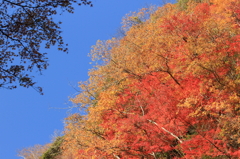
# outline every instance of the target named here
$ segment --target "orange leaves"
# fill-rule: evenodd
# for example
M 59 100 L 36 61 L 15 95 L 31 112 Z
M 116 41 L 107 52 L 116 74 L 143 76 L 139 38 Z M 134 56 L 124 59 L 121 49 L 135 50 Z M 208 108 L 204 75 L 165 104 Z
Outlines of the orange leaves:
M 124 91 L 120 94 L 118 99 L 114 110 L 109 110 L 104 116 L 105 121 L 102 125 L 113 132 L 115 137 L 111 137 L 111 140 L 119 139 L 126 144 L 118 146 L 123 150 L 131 151 L 132 155 L 148 155 L 154 152 L 170 151 L 174 148 L 169 145 L 179 136 L 185 132 L 188 126 L 184 126 L 184 122 L 181 118 L 183 111 L 177 111 L 176 100 L 172 98 L 175 90 L 171 89 L 171 86 L 167 86 L 167 84 L 162 84 L 156 76 L 148 75 L 144 79 L 129 86 L 129 88 Z M 129 91 L 131 90 L 135 90 L 139 90 L 136 93 Z M 182 126 L 178 126 L 173 123 L 178 123 Z M 127 150 L 126 147 L 131 147 L 131 149 Z M 176 117 L 176 112 L 178 112 L 178 117 Z M 112 125 L 117 125 L 116 127 Z
M 71 101 L 80 104 L 87 109 L 88 115 L 77 122 L 68 123 L 66 127 L 66 144 L 72 145 L 71 152 L 78 158 L 150 158 L 173 157 L 178 158 L 182 157 L 189 158 L 217 157 L 222 156 L 226 157 L 238 155 L 239 141 L 238 129 L 239 111 L 239 97 L 240 81 L 239 52 L 240 48 L 239 39 L 239 30 L 236 26 L 238 18 L 238 9 L 239 2 L 232 0 L 232 3 L 225 1 L 212 1 L 212 3 L 198 3 L 189 0 L 188 7 L 181 11 L 175 5 L 168 5 L 159 9 L 151 15 L 149 20 L 144 21 L 140 18 L 145 16 L 145 10 L 133 17 L 126 18 L 135 22 L 127 31 L 122 39 L 114 38 L 105 42 L 98 41 L 92 50 L 91 54 L 97 65 L 94 69 L 89 72 L 89 81 L 80 85 L 82 92 Z M 75 121 L 74 117 L 69 121 Z M 224 10 L 223 4 L 227 5 Z
M 63 156 L 75 158 L 116 158 L 120 159 L 139 158 L 201 158 L 216 157 L 235 158 L 239 157 L 240 139 L 239 133 L 240 127 L 239 123 L 240 97 L 240 70 L 239 55 L 240 51 L 239 8 L 239 1 L 235 0 L 203 1 L 207 3 L 199 3 L 193 0 L 189 0 L 186 7 L 180 10 L 174 5 L 167 5 L 158 9 L 154 14 L 148 15 L 152 10 L 143 10 L 132 17 L 127 17 L 125 23 L 125 36 L 121 38 L 113 38 L 104 42 L 99 40 L 90 53 L 96 66 L 89 73 L 89 81 L 78 83 L 82 91 L 71 101 L 87 111 L 88 115 L 83 116 L 75 114 L 66 119 L 65 134 L 63 145 Z M 150 16 L 149 21 L 143 18 Z M 178 1 L 182 3 L 187 1 Z

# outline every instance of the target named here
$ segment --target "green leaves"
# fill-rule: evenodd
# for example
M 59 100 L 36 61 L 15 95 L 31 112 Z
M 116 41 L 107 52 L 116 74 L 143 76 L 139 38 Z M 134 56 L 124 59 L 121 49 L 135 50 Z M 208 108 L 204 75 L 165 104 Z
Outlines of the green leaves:
M 46 152 L 42 154 L 44 155 L 41 156 L 41 159 L 53 159 L 57 157 L 59 155 L 61 155 L 61 144 L 62 144 L 64 140 L 64 136 L 60 137 L 57 137 L 55 140 Z

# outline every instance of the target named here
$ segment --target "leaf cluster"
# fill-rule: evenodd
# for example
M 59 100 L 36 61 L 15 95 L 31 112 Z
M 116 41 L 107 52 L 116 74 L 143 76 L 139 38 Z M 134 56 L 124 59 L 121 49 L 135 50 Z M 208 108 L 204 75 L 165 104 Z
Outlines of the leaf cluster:
M 49 64 L 48 62 L 47 53 L 40 50 L 40 46 L 44 46 L 48 49 L 52 46 L 57 45 L 58 49 L 65 52 L 68 52 L 67 45 L 64 44 L 61 34 L 60 22 L 55 22 L 53 19 L 54 15 L 66 11 L 70 13 L 74 13 L 74 3 L 81 5 L 81 4 L 88 5 L 92 5 L 91 1 L 85 0 L 78 1 L 72 0 L 55 0 L 51 1 L 45 0 L 31 0 L 27 1 L 23 0 L 2 0 L 0 3 L 0 13 L 1 17 L 0 26 L 0 53 L 1 51 L 0 60 L 0 87 L 4 88 L 13 89 L 17 87 L 17 83 L 24 87 L 34 87 L 37 91 L 42 92 L 41 87 L 35 87 L 35 83 L 33 80 L 34 76 L 30 76 L 31 72 L 35 69 L 41 73 L 43 70 L 47 69 Z
M 53 143 L 51 145 L 47 151 L 42 154 L 41 159 L 53 159 L 57 157 L 59 155 L 61 155 L 61 144 L 62 144 L 64 140 L 64 136 L 60 136 L 62 137 L 57 137 Z
M 66 151 L 63 155 L 69 154 L 82 158 L 159 158 L 189 158 L 193 157 L 198 158 L 237 158 L 239 154 L 239 123 L 239 107 L 237 103 L 240 97 L 238 92 L 239 84 L 239 31 L 238 12 L 240 5 L 238 1 L 213 1 L 209 2 L 205 1 L 179 1 L 176 5 L 167 4 L 149 15 L 149 19 L 141 20 L 144 15 L 148 15 L 147 9 L 143 9 L 139 12 L 125 18 L 123 28 L 125 28 L 125 36 L 121 38 L 115 38 L 105 41 L 98 41 L 91 53 L 92 58 L 97 61 L 94 69 L 89 72 L 89 82 L 79 84 L 82 92 L 71 100 L 82 108 L 87 109 L 88 115 L 80 122 L 67 124 L 65 133 L 67 137 L 64 146 Z M 69 145 L 73 145 L 70 149 L 66 149 Z
M 98 41 L 92 50 L 91 55 L 95 63 L 95 67 L 89 71 L 89 81 L 78 83 L 81 90 L 77 96 L 70 100 L 78 105 L 80 109 L 86 110 L 87 115 L 74 114 L 65 119 L 65 139 L 62 145 L 62 152 L 61 157 L 67 157 L 86 159 L 90 158 L 117 159 L 127 159 L 150 158 L 148 159 L 166 158 L 239 158 L 240 129 L 239 118 L 240 82 L 239 78 L 240 70 L 240 35 L 239 15 L 240 5 L 239 0 L 210 0 L 210 2 L 188 1 L 185 9 L 179 7 L 179 3 L 165 5 L 149 15 L 149 19 L 141 20 L 147 9 L 143 9 L 132 17 L 127 17 L 123 28 L 127 27 L 124 37 L 111 39 L 106 41 Z

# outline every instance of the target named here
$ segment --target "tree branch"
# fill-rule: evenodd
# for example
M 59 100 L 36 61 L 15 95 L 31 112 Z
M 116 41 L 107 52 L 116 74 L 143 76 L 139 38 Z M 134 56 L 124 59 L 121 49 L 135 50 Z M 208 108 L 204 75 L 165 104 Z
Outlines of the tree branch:
M 168 133 L 175 138 L 181 143 L 182 143 L 182 139 L 181 141 L 176 135 L 171 132 L 167 130 L 163 127 L 161 127 L 161 129 Z M 149 122 L 154 124 L 159 127 L 157 123 L 153 121 L 148 119 Z

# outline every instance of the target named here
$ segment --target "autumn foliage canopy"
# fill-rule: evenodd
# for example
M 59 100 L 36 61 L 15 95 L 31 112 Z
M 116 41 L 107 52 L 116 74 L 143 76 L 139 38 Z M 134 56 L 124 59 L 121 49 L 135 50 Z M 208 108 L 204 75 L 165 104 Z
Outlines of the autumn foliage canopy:
M 61 146 L 61 158 L 87 159 L 91 158 L 102 159 L 135 159 L 180 158 L 208 159 L 219 158 L 240 158 L 240 41 L 240 0 L 204 0 L 200 2 L 195 0 L 181 1 L 175 4 L 167 4 L 156 9 L 152 8 L 142 9 L 137 13 L 125 17 L 122 29 L 125 35 L 121 38 L 115 38 L 105 41 L 98 41 L 90 53 L 96 66 L 89 73 L 89 81 L 79 83 L 82 92 L 75 97 L 71 101 L 87 111 L 87 115 L 74 114 L 65 119 L 65 131 L 64 140 Z

